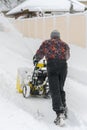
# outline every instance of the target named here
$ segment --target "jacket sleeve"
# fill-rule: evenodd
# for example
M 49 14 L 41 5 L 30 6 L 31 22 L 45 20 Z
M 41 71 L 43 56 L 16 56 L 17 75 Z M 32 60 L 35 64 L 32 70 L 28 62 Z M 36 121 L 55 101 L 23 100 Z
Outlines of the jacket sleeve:
M 35 57 L 37 61 L 39 61 L 45 56 L 44 47 L 45 49 L 45 44 L 44 41 L 36 52 L 37 53 L 33 56 Z

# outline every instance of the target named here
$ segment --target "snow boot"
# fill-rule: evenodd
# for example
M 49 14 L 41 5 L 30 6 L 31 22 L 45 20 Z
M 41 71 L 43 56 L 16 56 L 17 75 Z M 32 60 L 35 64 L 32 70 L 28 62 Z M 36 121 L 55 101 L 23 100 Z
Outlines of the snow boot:
M 55 124 L 61 126 L 61 127 L 65 125 L 65 117 L 64 113 L 59 113 L 61 114 L 57 114 L 57 116 L 55 120 L 54 121 Z

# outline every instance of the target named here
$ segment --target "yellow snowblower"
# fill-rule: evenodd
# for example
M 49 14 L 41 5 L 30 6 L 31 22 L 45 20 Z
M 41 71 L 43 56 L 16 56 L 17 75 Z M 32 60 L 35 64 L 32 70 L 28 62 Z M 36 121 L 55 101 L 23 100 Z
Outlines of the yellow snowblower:
M 44 98 L 48 98 L 50 94 L 49 90 L 49 86 L 47 72 L 47 67 L 44 59 L 43 63 L 37 63 L 34 68 L 33 73 L 31 76 L 29 73 L 29 69 L 27 68 L 22 68 L 18 69 L 17 82 L 16 87 L 18 92 L 24 94 L 22 95 L 26 98 L 30 96 L 43 96 Z

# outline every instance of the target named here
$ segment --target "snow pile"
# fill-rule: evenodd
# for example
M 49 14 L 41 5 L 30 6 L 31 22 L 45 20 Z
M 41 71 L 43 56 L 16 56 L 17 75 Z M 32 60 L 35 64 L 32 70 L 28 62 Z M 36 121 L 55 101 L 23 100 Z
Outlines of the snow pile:
M 0 41 L 0 59 L 1 65 L 0 63 L 0 68 L 8 72 L 9 70 L 12 73 L 16 72 L 17 68 L 21 66 L 22 68 L 22 66 L 26 66 L 25 62 L 26 63 L 27 62 L 29 66 L 29 62 L 32 62 L 30 61 L 32 58 L 32 54 L 31 50 L 27 44 L 26 44 L 24 39 L 23 39 L 22 35 L 19 34 L 12 26 L 7 19 L 2 16 L 0 16 L 0 38 L 1 36 Z

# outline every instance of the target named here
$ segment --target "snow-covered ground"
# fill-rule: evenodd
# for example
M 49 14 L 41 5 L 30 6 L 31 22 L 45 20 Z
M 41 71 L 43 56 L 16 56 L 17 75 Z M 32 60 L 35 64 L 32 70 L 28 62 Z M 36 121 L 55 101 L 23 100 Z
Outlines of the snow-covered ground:
M 41 40 L 37 39 L 24 38 L 22 35 L 17 32 L 9 22 L 7 19 L 2 16 L 0 16 L 0 130 L 53 130 L 58 130 L 62 129 L 67 130 L 87 130 L 87 83 L 86 79 L 87 75 L 87 63 L 86 59 L 87 55 L 87 48 L 85 49 L 72 45 L 70 45 L 71 51 L 71 57 L 69 61 L 68 60 L 69 68 L 68 72 L 69 71 L 67 79 L 65 84 L 65 88 L 67 96 L 67 104 L 69 109 L 69 113 L 68 118 L 66 121 L 66 126 L 63 128 L 56 126 L 53 122 L 56 116 L 52 109 L 51 103 L 51 99 L 47 99 L 30 97 L 27 99 L 23 98 L 22 94 L 19 94 L 16 89 L 16 80 L 17 72 L 18 68 L 23 67 L 27 67 L 31 70 L 33 70 L 33 67 L 32 58 L 36 50 L 41 43 Z

